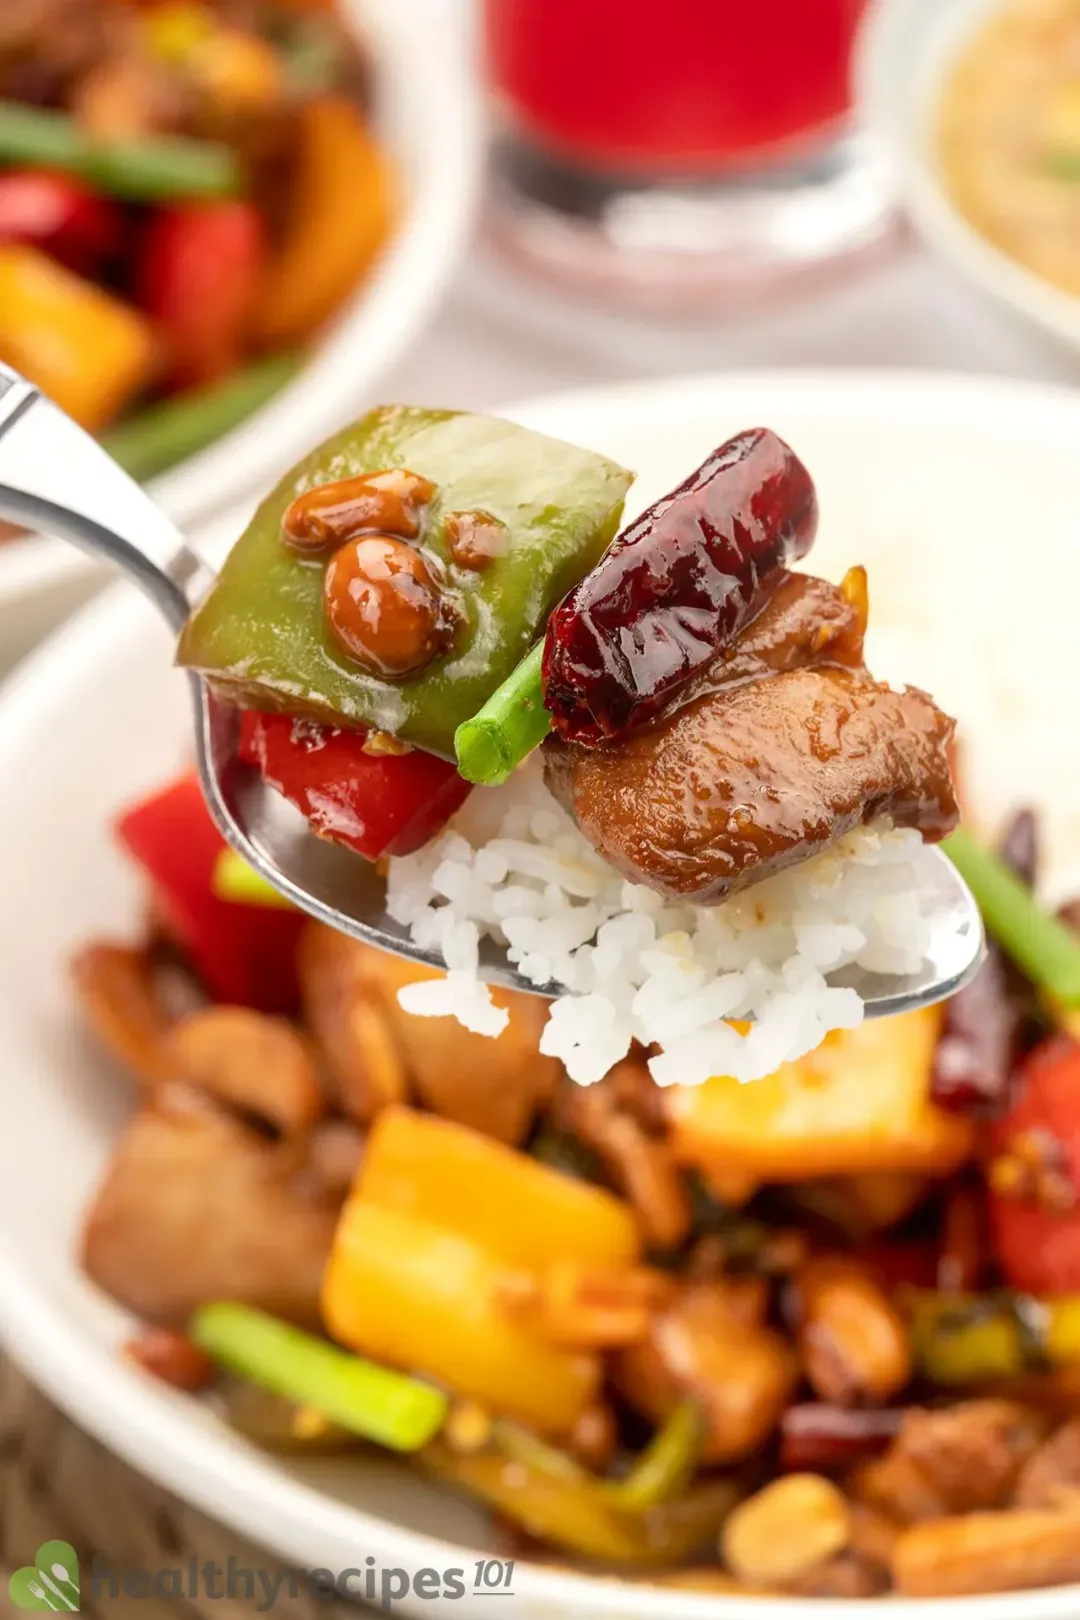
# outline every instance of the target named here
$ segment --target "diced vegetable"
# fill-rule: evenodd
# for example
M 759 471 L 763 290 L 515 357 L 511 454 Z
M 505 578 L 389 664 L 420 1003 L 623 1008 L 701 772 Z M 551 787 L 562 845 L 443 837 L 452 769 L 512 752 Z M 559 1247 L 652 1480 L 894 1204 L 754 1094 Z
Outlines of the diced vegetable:
M 435 1479 L 458 1486 L 480 1498 L 535 1537 L 584 1557 L 637 1566 L 677 1563 L 715 1541 L 724 1521 L 743 1493 L 737 1481 L 726 1479 L 711 1480 L 673 1500 L 641 1512 L 627 1512 L 611 1502 L 593 1481 L 562 1478 L 499 1455 L 496 1451 L 469 1454 L 453 1452 L 441 1442 L 435 1442 L 419 1456 L 420 1466 Z
M 149 876 L 160 913 L 215 998 L 273 1013 L 291 1013 L 299 1000 L 295 961 L 297 944 L 304 920 L 301 914 L 227 902 L 217 897 L 213 889 L 215 866 L 225 846 L 205 807 L 197 777 L 188 775 L 124 813 L 116 827 L 121 842 Z
M 471 789 L 450 763 L 419 749 L 401 754 L 367 752 L 367 735 L 360 731 L 323 727 L 313 722 L 248 711 L 243 717 L 239 757 L 259 769 L 265 780 L 302 811 L 319 834 L 348 847 L 372 862 L 384 855 L 404 855 L 424 846 L 462 804 Z
M 490 1440 L 508 1459 L 520 1462 L 527 1468 L 557 1479 L 581 1483 L 600 1483 L 582 1462 L 568 1452 L 542 1439 L 534 1432 L 521 1426 L 512 1419 L 498 1418 L 490 1426 Z
M 931 1072 L 940 1019 L 937 1009 L 927 1009 L 884 1020 L 869 1021 L 853 1030 L 834 1033 L 812 1054 L 749 1086 L 721 1077 L 698 1087 L 672 1087 L 667 1094 L 677 1155 L 707 1173 L 711 1164 L 744 1169 L 762 1180 L 786 1181 L 878 1170 L 917 1170 L 936 1175 L 948 1174 L 969 1156 L 973 1141 L 971 1122 L 936 1108 L 929 1099 Z
M 140 314 L 100 288 L 80 278 L 33 247 L 15 244 L 0 247 L 0 359 L 22 372 L 86 429 L 96 430 L 108 424 L 148 381 L 154 363 L 155 345 L 150 325 Z
M 549 1433 L 568 1433 L 595 1393 L 601 1367 L 595 1355 L 550 1344 L 530 1323 L 517 1320 L 505 1304 L 507 1286 L 517 1272 L 537 1273 L 556 1259 L 630 1266 L 641 1242 L 631 1211 L 611 1194 L 563 1176 L 516 1151 L 448 1120 L 393 1106 L 379 1114 L 371 1130 L 355 1186 L 342 1217 L 325 1278 L 323 1309 L 331 1333 L 353 1348 L 396 1365 L 422 1369 L 463 1394 Z
M 468 782 L 491 786 L 502 784 L 512 772 L 543 740 L 551 728 L 552 718 L 544 706 L 541 673 L 544 643 L 538 643 L 491 696 L 478 713 L 457 728 L 454 743 L 459 771 Z
M 223 144 L 178 138 L 148 137 L 122 142 L 96 140 L 86 134 L 74 119 L 63 113 L 3 100 L 0 104 L 0 163 L 41 166 L 79 176 L 112 195 L 131 201 L 234 196 L 240 191 L 243 179 L 239 156 L 233 148 Z
M 987 928 L 1035 984 L 1042 987 L 1066 1007 L 1080 1007 L 1080 939 L 1051 914 L 1042 909 L 1030 890 L 1009 868 L 1001 858 L 979 845 L 961 828 L 941 844 L 963 876 L 978 903 Z
M 326 1269 L 322 1297 L 323 1318 L 332 1337 L 363 1354 L 392 1365 L 423 1372 L 462 1395 L 476 1399 L 492 1411 L 507 1413 L 545 1433 L 567 1434 L 596 1393 L 601 1367 L 596 1355 L 553 1347 L 514 1321 L 500 1306 L 500 1289 L 507 1272 L 504 1261 L 461 1235 L 417 1214 L 379 1207 L 354 1194 L 344 1210 Z M 464 1205 L 471 1195 L 468 1183 L 460 1183 L 457 1196 Z
M 158 0 L 157 4 L 145 9 L 140 21 L 141 40 L 156 58 L 167 63 L 185 63 L 194 51 L 215 33 L 216 21 L 213 12 L 200 0 Z
M 1043 167 L 1046 174 L 1053 178 L 1074 184 L 1080 182 L 1080 150 L 1057 149 L 1044 154 Z
M 972 1385 L 1015 1377 L 1050 1366 L 1080 1365 L 1080 1295 L 1041 1299 L 1025 1295 L 1003 1298 L 999 1296 L 949 1296 L 929 1292 L 913 1297 L 911 1314 L 913 1345 L 918 1369 L 923 1376 L 942 1386 Z
M 204 40 L 191 52 L 185 65 L 189 79 L 212 105 L 217 118 L 228 122 L 274 112 L 283 106 L 285 87 L 285 61 L 274 43 L 248 28 L 221 25 L 212 29 Z
M 124 231 L 124 216 L 113 200 L 102 196 L 70 176 L 33 169 L 13 169 L 0 174 L 0 244 L 19 242 L 38 248 L 76 273 L 90 275 L 118 253 Z
M 354 1196 L 370 1204 L 412 1215 L 478 1244 L 511 1267 L 537 1272 L 555 1262 L 578 1262 L 600 1266 L 633 1265 L 640 1248 L 640 1234 L 631 1208 L 608 1191 L 567 1176 L 475 1131 L 436 1116 L 396 1106 L 380 1113 L 369 1137 Z
M 688 1484 L 700 1459 L 707 1430 L 705 1415 L 697 1401 L 688 1400 L 679 1404 L 656 1433 L 624 1479 L 606 1485 L 608 1498 L 629 1511 L 644 1511 L 677 1496 Z
M 224 1367 L 290 1401 L 310 1406 L 346 1429 L 400 1452 L 414 1452 L 428 1443 L 442 1426 L 449 1406 L 448 1396 L 431 1385 L 345 1352 L 297 1328 L 250 1307 L 231 1302 L 217 1302 L 202 1306 L 189 1325 L 192 1340 Z
M 255 331 L 266 346 L 276 347 L 304 342 L 336 311 L 370 265 L 389 233 L 395 209 L 394 187 L 384 154 L 352 101 L 327 96 L 311 102 L 302 112 L 292 214 L 286 221 L 284 240 L 265 278 L 254 316 Z
M 1057 1036 L 1041 1044 L 1029 1056 L 1016 1078 L 1016 1100 L 1010 1112 L 994 1127 L 992 1145 L 996 1156 L 989 1169 L 989 1205 L 995 1254 L 1009 1284 L 1022 1291 L 1038 1295 L 1080 1294 L 1080 1044 Z
M 237 852 L 227 847 L 221 851 L 214 867 L 212 889 L 215 896 L 229 902 L 292 911 L 292 904 L 247 863 Z
M 182 203 L 154 212 L 141 241 L 135 271 L 137 301 L 156 323 L 165 347 L 169 380 L 181 387 L 215 382 L 236 370 L 245 346 L 255 297 L 263 273 L 266 254 L 263 220 L 254 204 L 242 199 Z
M 104 437 L 105 447 L 131 476 L 143 482 L 190 457 L 229 432 L 275 395 L 299 370 L 300 358 L 286 353 L 257 361 L 212 386 L 178 394 L 150 407 L 110 429 Z
M 370 413 L 331 439 L 291 472 L 263 504 L 180 638 L 179 662 L 201 670 L 238 700 L 262 708 L 284 707 L 330 724 L 372 726 L 446 758 L 453 758 L 454 731 L 475 713 L 537 638 L 553 605 L 599 558 L 616 528 L 631 474 L 598 456 L 492 418 L 389 406 Z M 324 564 L 297 556 L 280 538 L 284 515 L 298 495 L 317 486 L 396 468 L 405 468 L 436 486 L 435 500 L 424 508 L 421 547 L 447 574 L 463 616 L 453 646 L 416 676 L 392 682 L 378 678 L 345 654 L 330 635 L 324 612 Z M 507 551 L 480 571 L 455 567 L 447 542 L 446 521 L 454 512 L 487 511 L 507 526 Z

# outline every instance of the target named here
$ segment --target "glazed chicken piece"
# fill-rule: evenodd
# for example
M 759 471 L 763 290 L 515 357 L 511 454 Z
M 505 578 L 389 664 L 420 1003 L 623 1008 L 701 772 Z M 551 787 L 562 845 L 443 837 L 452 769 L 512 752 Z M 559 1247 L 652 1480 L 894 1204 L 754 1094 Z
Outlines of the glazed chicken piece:
M 318 1325 L 318 1296 L 322 1272 L 337 1221 L 340 1199 L 329 1193 L 308 1158 L 303 1139 L 273 1141 L 186 1087 L 170 1086 L 134 1116 L 121 1139 L 89 1215 L 82 1245 L 86 1272 L 106 1292 L 146 1320 L 182 1325 L 199 1304 L 221 1298 L 243 1301 L 308 1325 Z
M 937 842 L 959 819 L 946 756 L 954 724 L 917 688 L 896 692 L 873 680 L 862 664 L 866 580 L 854 569 L 841 590 L 813 578 L 788 576 L 761 615 L 710 668 L 694 701 L 614 745 L 589 749 L 554 737 L 545 744 L 546 781 L 602 856 L 626 877 L 672 898 L 711 905 L 819 852 L 861 824 L 883 817 Z

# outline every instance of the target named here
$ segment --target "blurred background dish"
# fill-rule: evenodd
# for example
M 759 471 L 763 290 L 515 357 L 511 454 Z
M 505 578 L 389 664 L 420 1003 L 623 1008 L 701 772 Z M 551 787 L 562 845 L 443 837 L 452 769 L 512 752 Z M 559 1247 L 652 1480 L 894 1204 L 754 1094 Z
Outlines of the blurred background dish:
M 904 204 L 920 236 L 970 283 L 1059 342 L 1080 350 L 1080 18 L 1068 0 L 950 0 L 871 0 L 856 54 L 856 76 L 862 115 L 889 151 Z
M 86 938 L 137 928 L 146 896 L 109 832 L 114 813 L 173 774 L 188 746 L 187 690 L 170 664 L 170 641 L 150 607 L 123 587 L 92 606 L 36 655 L 0 697 L 0 776 L 19 787 L 0 799 L 0 838 L 9 871 L 0 948 L 0 1030 L 10 1073 L 35 1082 L 8 1086 L 0 1145 L 0 1319 L 13 1351 L 57 1401 L 115 1450 L 186 1498 L 306 1567 L 356 1565 L 358 1547 L 384 1567 L 455 1567 L 501 1550 L 487 1517 L 376 1457 L 268 1457 L 220 1422 L 208 1406 L 143 1376 L 118 1354 L 133 1319 L 89 1283 L 79 1268 L 75 1234 L 130 1109 L 123 1093 L 76 1026 L 64 964 Z M 1080 885 L 1080 826 L 1071 797 L 1072 763 L 1059 741 L 1076 730 L 1069 650 L 1078 565 L 1071 511 L 1080 404 L 1070 392 L 975 380 L 803 372 L 678 379 L 526 402 L 507 411 L 528 426 L 573 438 L 641 469 L 635 508 L 657 496 L 694 454 L 748 420 L 771 421 L 812 461 L 822 500 L 821 566 L 831 576 L 859 557 L 875 577 L 872 657 L 886 675 L 899 671 L 935 688 L 962 721 L 966 790 L 989 827 L 1015 807 L 1018 792 L 1045 814 L 1048 896 L 1058 900 Z M 560 1612 L 625 1620 L 789 1620 L 808 1611 L 797 1601 L 756 1597 L 752 1609 L 722 1593 L 631 1585 L 521 1560 L 515 1566 L 515 1613 L 534 1620 Z M 978 1599 L 979 1620 L 1073 1620 L 1076 1587 Z M 1039 533 L 1039 566 L 1060 588 L 1048 593 L 1016 591 L 1016 535 Z M 203 537 L 208 555 L 219 560 L 244 517 L 238 512 Z M 932 1612 L 957 1619 L 972 1612 L 968 1603 L 937 1605 Z M 913 1620 L 923 1609 L 901 1599 L 887 1613 Z M 973 570 L 965 536 L 978 536 L 979 566 Z M 49 804 L 49 816 L 27 815 L 26 805 Z M 79 702 L 72 703 L 72 668 L 79 670 Z M 424 1613 L 422 1600 L 398 1612 Z
M 301 451 L 351 415 L 379 375 L 416 336 L 454 271 L 471 229 L 479 172 L 479 131 L 466 43 L 452 9 L 438 3 L 398 6 L 391 0 L 266 0 L 253 7 L 174 0 L 140 11 L 123 0 L 19 0 L 0 24 L 0 352 L 105 441 L 176 519 L 187 524 L 269 484 Z M 101 578 L 91 564 L 51 540 L 16 536 L 0 547 L 0 667 L 6 667 Z M 86 126 L 104 146 L 85 145 Z M 69 10 L 67 28 L 50 11 Z

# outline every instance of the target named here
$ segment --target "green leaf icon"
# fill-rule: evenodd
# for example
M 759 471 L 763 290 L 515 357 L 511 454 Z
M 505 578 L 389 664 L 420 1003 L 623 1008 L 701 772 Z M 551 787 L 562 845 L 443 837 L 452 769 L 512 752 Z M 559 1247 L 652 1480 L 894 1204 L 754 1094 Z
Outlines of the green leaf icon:
M 17 1569 L 9 1579 L 8 1590 L 13 1606 L 24 1611 L 50 1611 L 56 1613 L 71 1613 L 79 1610 L 79 1564 L 74 1548 L 65 1541 L 51 1540 L 42 1544 L 36 1551 L 33 1564 Z

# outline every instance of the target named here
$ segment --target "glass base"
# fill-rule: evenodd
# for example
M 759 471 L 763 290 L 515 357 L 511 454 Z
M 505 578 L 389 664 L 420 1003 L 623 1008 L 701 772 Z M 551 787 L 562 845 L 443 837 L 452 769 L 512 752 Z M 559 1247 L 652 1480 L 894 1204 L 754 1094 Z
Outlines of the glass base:
M 527 270 L 613 305 L 653 313 L 695 315 L 706 309 L 762 296 L 880 246 L 895 228 L 894 195 L 888 163 L 871 136 L 847 134 L 781 165 L 705 180 L 646 180 L 586 173 L 507 132 L 496 137 L 491 150 L 492 179 L 488 234 L 502 253 Z

